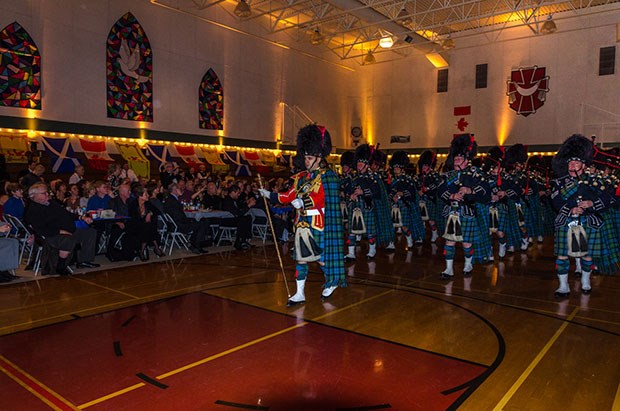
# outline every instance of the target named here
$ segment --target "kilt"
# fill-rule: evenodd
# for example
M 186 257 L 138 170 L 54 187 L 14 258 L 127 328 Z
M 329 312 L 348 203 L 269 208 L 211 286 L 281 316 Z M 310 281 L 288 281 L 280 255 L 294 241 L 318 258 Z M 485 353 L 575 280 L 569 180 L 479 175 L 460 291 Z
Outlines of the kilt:
M 299 216 L 298 222 L 304 221 L 310 226 L 310 230 L 315 242 L 320 250 L 321 258 L 317 261 L 324 262 L 324 255 L 323 250 L 325 250 L 325 239 L 324 230 L 318 230 L 312 226 L 312 216 Z M 293 255 L 296 257 L 296 254 Z
M 518 216 L 516 206 L 512 200 L 508 200 L 503 208 L 506 212 L 504 220 L 501 217 L 501 212 L 500 215 L 500 229 L 505 235 L 507 242 L 507 246 L 516 248 L 520 246 L 521 238 L 521 233 L 518 221 Z
M 611 236 L 609 225 L 604 224 L 598 229 L 585 224 L 585 218 L 580 218 L 583 226 L 586 233 L 588 246 L 588 256 L 595 258 L 610 254 L 610 247 L 608 247 Z M 568 256 L 568 226 L 567 224 L 555 229 L 554 242 L 554 254 L 557 256 Z
M 540 201 L 540 197 L 537 195 L 530 195 L 529 198 L 528 205 L 525 210 L 525 215 L 526 225 L 527 231 L 529 236 L 534 237 L 542 236 L 544 232 L 542 220 L 542 211 Z
M 418 204 L 414 203 L 409 204 L 405 204 L 401 199 L 397 203 L 401 211 L 403 226 L 410 230 L 413 239 L 423 239 L 426 233 L 424 223 L 421 219 L 420 210 Z
M 466 216 L 460 215 L 460 220 L 463 239 L 463 242 L 475 244 L 480 244 L 480 237 L 479 232 L 477 228 L 477 222 L 475 216 Z M 444 228 L 447 223 L 447 216 L 444 222 Z M 445 232 L 444 229 L 444 233 L 442 233 L 442 238 Z
M 556 215 L 549 201 L 543 199 L 541 202 L 542 215 L 543 235 L 549 235 L 553 234 L 555 230 L 554 226 L 554 222 Z
M 366 209 L 362 201 L 356 201 L 350 203 L 349 208 L 349 216 L 353 216 L 353 209 L 357 207 L 361 209 L 366 229 L 366 233 L 365 235 L 367 238 L 371 236 L 373 237 L 377 237 L 377 223 L 376 210 L 374 207 L 370 209 Z M 393 227 L 391 223 L 389 227 Z
M 489 204 L 476 203 L 476 212 L 477 232 L 478 241 L 474 245 L 474 263 L 480 263 L 488 261 L 488 257 L 492 255 L 492 239 L 489 230 L 490 223 Z

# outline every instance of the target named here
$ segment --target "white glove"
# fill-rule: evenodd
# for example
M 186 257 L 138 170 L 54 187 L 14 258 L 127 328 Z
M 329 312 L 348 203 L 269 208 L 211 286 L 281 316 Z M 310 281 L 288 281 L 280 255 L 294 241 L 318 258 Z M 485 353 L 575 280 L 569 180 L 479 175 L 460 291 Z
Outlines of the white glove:
M 301 199 L 297 198 L 290 203 L 297 209 L 300 209 L 304 207 L 303 201 Z
M 258 190 L 260 194 L 264 197 L 269 199 L 271 194 L 271 192 L 265 189 L 260 188 L 259 190 Z

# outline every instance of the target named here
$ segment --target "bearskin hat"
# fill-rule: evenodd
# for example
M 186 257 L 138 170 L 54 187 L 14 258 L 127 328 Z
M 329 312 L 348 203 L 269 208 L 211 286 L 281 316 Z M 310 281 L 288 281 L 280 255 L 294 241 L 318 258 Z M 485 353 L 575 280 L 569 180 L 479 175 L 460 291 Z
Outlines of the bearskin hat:
M 372 151 L 372 153 L 370 161 L 372 164 L 376 164 L 380 166 L 384 166 L 386 164 L 387 160 L 387 154 L 379 150 L 379 145 L 377 144 Z
M 410 163 L 408 155 L 405 151 L 396 151 L 392 156 L 389 162 L 389 164 L 391 168 L 398 167 L 402 169 L 404 169 L 408 168 Z
M 459 156 L 459 155 L 464 157 L 468 160 L 472 160 L 477 154 L 477 144 L 472 134 L 462 134 L 454 137 L 452 141 L 449 154 L 446 160 L 445 166 L 452 170 L 454 162 L 453 161 L 454 157 Z
M 368 164 L 370 161 L 372 156 L 372 152 L 371 147 L 367 144 L 362 144 L 357 147 L 355 153 L 355 159 L 356 163 L 360 162 Z
M 436 153 L 430 150 L 425 150 L 420 156 L 417 165 L 420 172 L 422 171 L 422 167 L 425 165 L 429 165 L 431 169 L 434 169 L 436 165 L 437 161 L 437 157 Z
M 505 163 L 506 167 L 510 167 L 517 163 L 524 164 L 528 161 L 527 147 L 522 144 L 515 144 L 506 150 L 505 157 Z
M 556 177 L 561 177 L 568 174 L 568 163 L 572 160 L 577 160 L 582 162 L 586 165 L 591 165 L 594 149 L 592 141 L 582 135 L 574 134 L 564 141 L 553 159 L 552 166 Z
M 300 129 L 297 136 L 297 150 L 298 154 L 326 158 L 329 154 L 331 152 L 332 146 L 331 138 L 329 132 L 322 126 L 311 124 Z
M 482 162 L 482 167 L 486 172 L 497 166 L 503 167 L 503 165 L 505 158 L 505 152 L 503 148 L 498 146 L 494 146 L 489 150 L 487 154 L 484 158 Z
M 347 166 L 351 168 L 355 169 L 356 166 L 355 161 L 355 153 L 352 151 L 347 151 L 343 153 L 342 154 L 340 160 L 340 164 L 342 167 Z
M 292 171 L 296 173 L 302 171 L 306 169 L 305 164 L 304 157 L 305 156 L 300 153 L 298 153 L 293 156 L 291 160 L 292 162 Z

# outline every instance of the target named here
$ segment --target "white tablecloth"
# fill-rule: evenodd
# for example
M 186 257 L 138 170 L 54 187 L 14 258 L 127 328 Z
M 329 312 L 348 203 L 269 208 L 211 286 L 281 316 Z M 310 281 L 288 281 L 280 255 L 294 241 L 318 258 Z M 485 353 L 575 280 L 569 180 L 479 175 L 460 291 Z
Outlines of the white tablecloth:
M 230 212 L 224 211 L 219 211 L 215 210 L 213 211 L 185 211 L 186 216 L 194 219 L 199 220 L 203 218 L 235 218 Z

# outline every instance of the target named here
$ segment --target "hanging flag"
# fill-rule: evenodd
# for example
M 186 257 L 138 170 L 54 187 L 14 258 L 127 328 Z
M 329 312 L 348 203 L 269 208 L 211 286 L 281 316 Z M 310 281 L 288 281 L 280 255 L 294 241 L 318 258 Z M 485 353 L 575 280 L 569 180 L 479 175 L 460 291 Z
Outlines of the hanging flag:
M 130 168 L 135 172 L 138 177 L 142 177 L 148 179 L 150 178 L 150 162 L 146 158 L 139 147 L 135 144 L 120 143 L 116 142 L 117 147 L 120 154 L 128 163 Z
M 222 161 L 222 160 L 217 150 L 213 149 L 210 149 L 202 148 L 202 152 L 207 162 L 208 163 L 212 165 L 219 165 L 221 166 L 226 164 Z
M 175 144 L 174 146 L 179 155 L 183 161 L 187 164 L 192 167 L 196 167 L 203 163 L 198 157 L 193 146 L 183 146 Z
M 236 165 L 235 174 L 237 176 L 251 176 L 252 174 L 249 166 L 245 160 L 243 159 L 238 151 L 231 151 L 227 150 L 222 152 L 224 161 L 228 160 L 231 164 Z
M 260 155 L 264 164 L 273 165 L 276 163 L 276 157 L 274 153 L 270 151 L 260 151 Z
M 243 151 L 242 154 L 243 159 L 250 165 L 253 166 L 263 166 L 265 165 L 262 161 L 258 153 L 254 151 Z
M 471 114 L 471 106 L 460 106 L 458 107 L 454 107 L 453 111 L 453 115 L 458 118 L 457 122 L 455 123 L 456 129 L 459 131 L 454 130 L 455 135 L 462 134 L 466 129 L 469 125 L 468 118 Z
M 72 173 L 77 165 L 81 165 L 78 159 L 77 159 L 69 138 L 57 138 L 43 137 L 41 140 L 46 152 L 50 158 L 52 166 L 52 172 L 57 173 Z
M 146 146 L 150 156 L 154 157 L 160 164 L 160 165 L 164 163 L 171 162 L 172 160 L 171 154 L 170 154 L 168 145 L 164 144 L 156 144 L 150 143 Z
M 109 164 L 115 161 L 108 155 L 105 141 L 90 141 L 82 139 L 79 139 L 80 145 L 84 153 L 87 158 L 89 167 L 95 170 L 106 171 Z
M 0 151 L 5 157 L 6 163 L 27 163 L 28 142 L 26 135 L 21 135 L 0 135 Z

